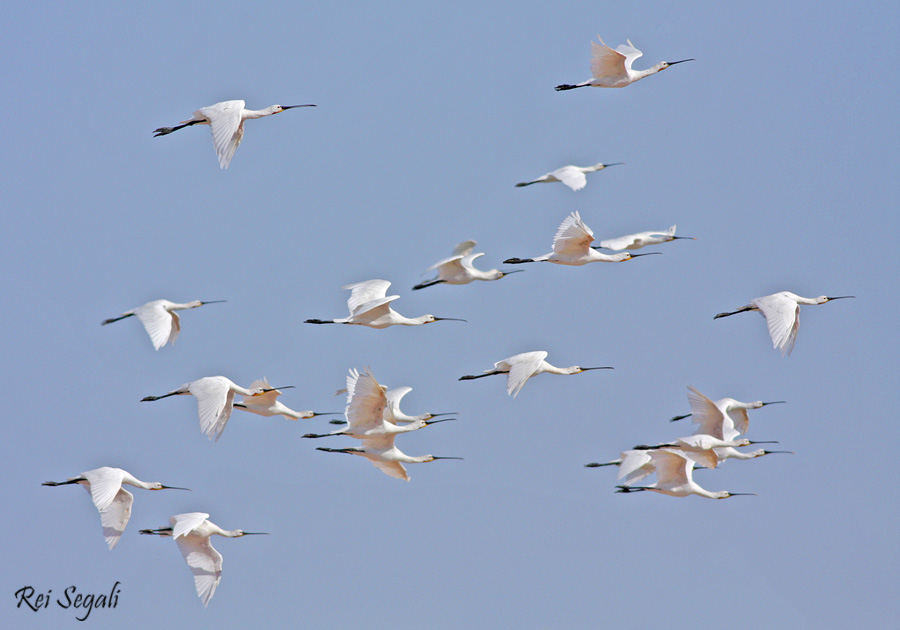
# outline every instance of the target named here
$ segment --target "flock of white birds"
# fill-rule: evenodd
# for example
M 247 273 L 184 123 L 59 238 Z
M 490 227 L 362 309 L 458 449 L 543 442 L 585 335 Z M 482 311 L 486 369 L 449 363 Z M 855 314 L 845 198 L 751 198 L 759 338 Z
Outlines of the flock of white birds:
M 781 451 L 758 450 L 746 453 L 736 449 L 757 443 L 737 436 L 748 432 L 748 410 L 783 401 L 743 403 L 729 398 L 713 401 L 689 386 L 691 413 L 672 420 L 691 416 L 699 427 L 696 434 L 652 446 L 641 445 L 623 452 L 620 459 L 604 463 L 587 463 L 587 467 L 618 466 L 619 492 L 651 491 L 680 497 L 691 494 L 718 499 L 743 493 L 706 491 L 693 480 L 694 468 L 715 468 L 727 459 L 750 459 Z M 317 450 L 361 456 L 392 478 L 410 480 L 404 465 L 459 457 L 409 456 L 394 445 L 397 435 L 449 420 L 450 412 L 410 416 L 400 411 L 400 401 L 412 388 L 387 389 L 367 367 L 362 372 L 351 368 L 346 379 L 346 405 L 343 419 L 330 421 L 343 427 L 325 434 L 307 433 L 304 438 L 344 436 L 360 441 L 357 446 Z M 222 436 L 234 408 L 265 416 L 280 415 L 292 421 L 340 412 L 294 411 L 277 400 L 285 387 L 274 388 L 263 378 L 245 388 L 220 375 L 194 380 L 163 395 L 144 397 L 145 402 L 173 396 L 192 395 L 196 399 L 201 431 L 215 441 Z M 666 230 L 644 232 L 600 241 L 595 247 L 592 231 L 575 211 L 561 222 L 549 253 L 531 258 L 509 258 L 505 264 L 545 262 L 574 266 L 595 262 L 623 262 L 644 255 L 627 251 L 689 237 L 675 236 L 676 225 Z M 206 607 L 222 578 L 222 556 L 211 545 L 210 536 L 239 537 L 252 534 L 241 530 L 224 530 L 208 520 L 208 513 L 195 512 L 170 516 L 168 526 L 139 532 L 174 538 L 193 575 L 198 596 Z M 120 468 L 101 467 L 62 482 L 45 482 L 47 486 L 75 484 L 84 486 L 100 514 L 103 533 L 110 550 L 116 547 L 130 518 L 133 495 L 123 488 L 125 484 L 148 490 L 183 489 L 158 482 L 143 482 Z M 247 110 L 243 100 L 232 100 L 202 108 L 176 126 L 155 129 L 156 137 L 198 124 L 209 125 L 220 167 L 227 170 L 244 134 L 244 121 L 312 105 L 272 106 L 262 110 Z M 354 324 L 380 329 L 395 325 L 416 326 L 443 320 L 466 321 L 429 314 L 408 318 L 390 308 L 399 295 L 386 295 L 391 282 L 377 278 L 345 286 L 350 292 L 348 317 L 325 320 L 308 318 L 307 324 Z M 558 92 L 581 87 L 622 87 L 687 60 L 659 63 L 645 70 L 632 70 L 632 63 L 643 54 L 629 42 L 612 49 L 601 42 L 592 44 L 591 79 L 582 83 L 558 85 Z M 746 307 L 714 316 L 720 318 L 755 309 L 765 317 L 774 347 L 789 355 L 797 336 L 800 304 L 818 304 L 852 296 L 804 298 L 786 291 L 752 300 Z M 570 375 L 613 367 L 556 367 L 546 361 L 546 351 L 529 351 L 502 360 L 481 374 L 460 376 L 460 380 L 472 380 L 500 374 L 507 375 L 507 394 L 516 397 L 530 378 L 543 373 Z M 155 300 L 101 323 L 105 325 L 133 316 L 142 323 L 155 349 L 174 343 L 181 329 L 179 310 L 193 309 L 213 301 L 176 302 Z M 473 264 L 483 253 L 472 253 L 477 243 L 471 240 L 458 244 L 450 256 L 428 268 L 438 275 L 413 287 L 414 291 L 441 283 L 461 285 L 477 281 L 495 281 L 517 271 L 479 270 Z M 586 174 L 615 165 L 602 163 L 584 167 L 569 165 L 515 186 L 559 182 L 576 191 L 586 187 Z M 641 486 L 635 484 L 655 473 L 656 483 Z M 604 254 L 599 248 L 619 253 Z

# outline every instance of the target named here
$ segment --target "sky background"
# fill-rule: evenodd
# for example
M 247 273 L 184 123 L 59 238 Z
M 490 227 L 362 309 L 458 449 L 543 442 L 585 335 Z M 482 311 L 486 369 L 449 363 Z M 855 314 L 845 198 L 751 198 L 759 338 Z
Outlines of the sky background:
M 318 628 L 425 626 L 441 628 L 709 627 L 727 617 L 731 628 L 887 627 L 898 619 L 898 469 L 886 438 L 896 429 L 898 158 L 897 3 L 889 3 L 547 2 L 332 2 L 285 3 L 17 3 L 3 8 L 4 149 L 0 152 L 2 337 L 4 504 L 0 623 L 5 628 L 311 627 Z M 367 366 L 384 385 L 414 387 L 402 406 L 409 413 L 457 411 L 460 418 L 397 439 L 404 452 L 466 458 L 409 467 L 410 483 L 390 478 L 362 459 L 321 452 L 301 434 L 332 429 L 323 418 L 293 422 L 235 412 L 217 444 L 200 434 L 195 401 L 184 397 L 139 403 L 200 377 L 222 374 L 243 385 L 266 375 L 290 408 L 336 411 L 347 370 Z M 797 454 L 731 462 L 695 477 L 707 489 L 758 493 L 725 501 L 614 493 L 615 469 L 585 469 L 632 446 L 688 435 L 693 425 L 666 421 L 688 411 L 687 384 L 714 398 L 789 401 L 751 413 L 750 438 L 774 440 Z M 410 291 L 425 269 L 466 239 L 477 240 L 481 268 L 503 267 L 503 259 L 546 254 L 559 222 L 576 209 L 600 239 L 678 224 L 678 234 L 697 237 L 651 248 L 664 254 L 622 264 L 536 265 L 500 281 Z M 197 597 L 191 576 L 173 541 L 137 535 L 187 511 L 204 511 L 222 528 L 270 532 L 272 536 L 213 540 L 224 557 L 224 578 L 206 611 Z M 81 489 L 40 487 L 101 466 L 122 467 L 141 479 L 192 488 L 191 493 L 135 491 L 133 516 L 117 549 L 107 551 L 96 510 Z M 221 171 L 205 126 L 154 139 L 151 130 L 189 118 L 194 110 L 230 98 L 258 110 L 274 103 L 318 105 L 250 123 L 228 171 Z M 397 311 L 469 320 L 381 330 L 303 325 L 303 319 L 345 317 L 348 282 L 390 279 Z M 629 38 L 645 54 L 634 66 L 696 58 L 622 90 L 587 89 L 555 93 L 554 85 L 588 80 L 590 43 L 598 33 L 613 47 Z M 756 313 L 713 322 L 713 315 L 783 289 L 807 296 L 857 295 L 857 299 L 806 307 L 793 356 L 781 358 Z M 616 370 L 534 378 L 514 400 L 499 378 L 458 382 L 510 355 L 544 349 L 556 365 L 613 365 Z M 156 352 L 134 318 L 101 328 L 100 321 L 158 298 L 229 301 L 184 312 L 179 341 Z M 14 608 L 18 588 L 106 594 L 120 581 L 118 608 L 93 611 L 84 626 L 58 605 L 36 612 Z M 575 193 L 560 184 L 513 187 L 562 165 L 625 162 L 589 177 L 586 189 Z M 334 437 L 331 448 L 356 442 Z

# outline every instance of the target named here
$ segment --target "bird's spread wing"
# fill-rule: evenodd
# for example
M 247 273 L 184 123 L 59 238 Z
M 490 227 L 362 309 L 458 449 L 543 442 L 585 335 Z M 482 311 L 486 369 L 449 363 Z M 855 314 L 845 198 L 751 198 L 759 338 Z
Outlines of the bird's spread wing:
M 168 311 L 160 304 L 144 305 L 135 310 L 135 316 L 140 320 L 151 339 L 155 349 L 158 350 L 169 341 L 173 341 L 177 338 L 180 327 L 178 316 L 173 312 Z
M 577 169 L 570 167 L 564 167 L 552 173 L 556 178 L 571 189 L 575 191 L 579 190 L 585 187 L 587 181 L 585 173 Z
M 241 115 L 245 105 L 243 99 L 224 102 L 197 110 L 209 120 L 215 149 L 218 156 L 221 168 L 227 169 L 234 154 L 242 139 L 243 133 L 242 119 Z
M 583 222 L 577 211 L 565 218 L 560 225 L 554 238 L 552 248 L 555 253 L 574 256 L 583 255 L 588 249 L 593 239 L 593 233 Z
M 536 371 L 548 354 L 542 350 L 518 355 L 518 360 L 514 361 L 506 360 L 510 365 L 507 381 L 507 390 L 508 394 L 515 398 L 526 382 Z
M 392 477 L 403 480 L 409 481 L 409 476 L 404 466 L 399 462 L 370 459 L 373 465 L 386 474 Z
M 595 79 L 612 78 L 622 78 L 626 76 L 626 58 L 625 54 L 612 49 L 603 44 L 601 39 L 601 43 L 591 42 L 592 55 L 591 60 L 591 74 Z M 639 50 L 637 55 L 640 56 Z
M 384 411 L 387 401 L 384 390 L 367 368 L 361 375 L 353 369 L 347 378 L 348 400 L 345 412 L 349 430 L 362 432 L 382 426 L 384 419 Z
M 750 300 L 751 304 L 756 306 L 765 317 L 774 348 L 781 350 L 783 355 L 790 355 L 795 342 L 799 324 L 799 305 L 793 300 L 776 294 Z
M 120 469 L 107 467 L 103 467 L 80 474 L 90 483 L 89 490 L 94 504 L 101 513 L 112 503 L 121 487 L 124 471 Z
M 630 70 L 634 61 L 642 56 L 642 52 L 634 47 L 630 40 L 626 40 L 628 44 L 622 44 L 616 47 L 616 52 L 624 56 L 624 67 L 629 70 Z
M 727 414 L 733 426 L 732 435 L 726 435 L 723 439 L 729 440 L 733 439 L 738 435 L 747 433 L 749 426 L 749 416 L 747 410 L 742 408 L 737 409 L 732 409 L 727 412 Z
M 713 401 L 692 387 L 688 385 L 688 398 L 692 414 L 692 421 L 699 426 L 697 433 L 709 435 L 721 439 L 725 439 L 724 434 L 724 424 L 731 424 Z
M 610 239 L 601 240 L 599 244 L 601 248 L 617 251 L 623 250 L 634 244 L 636 234 L 633 234 Z
M 666 450 L 657 450 L 652 452 L 651 456 L 655 465 L 657 473 L 658 485 L 669 484 L 684 484 L 687 480 L 688 468 L 693 466 L 693 460 L 691 460 L 683 453 Z
M 112 550 L 118 543 L 131 515 L 133 500 L 133 495 L 122 487 L 116 494 L 111 504 L 106 508 L 100 511 L 103 534 L 110 550 Z
M 188 534 L 209 518 L 209 514 L 203 513 L 184 513 L 170 517 L 169 522 L 173 529 L 172 535 L 177 539 Z
M 386 420 L 396 425 L 395 414 L 399 412 L 399 405 L 402 398 L 410 392 L 413 388 L 404 386 L 392 389 L 386 392 L 387 407 L 384 415 Z
M 351 315 L 355 314 L 360 306 L 377 299 L 385 298 L 387 290 L 391 284 L 388 280 L 374 279 L 366 281 L 347 285 L 341 288 L 351 290 L 351 294 L 348 300 L 348 305 Z
M 198 595 L 205 607 L 213 596 L 221 578 L 222 570 L 222 555 L 213 548 L 208 537 L 202 537 L 189 535 L 176 538 L 176 542 L 194 577 L 195 587 Z
M 622 485 L 630 485 L 645 478 L 655 470 L 655 466 L 652 461 L 651 452 L 646 450 L 630 450 L 621 453 L 621 460 L 617 477 L 619 479 L 625 479 Z
M 452 253 L 454 256 L 459 255 L 464 256 L 469 254 L 474 248 L 477 244 L 477 242 L 473 240 L 466 240 L 456 245 Z
M 234 394 L 226 382 L 218 380 L 202 380 L 191 383 L 190 390 L 197 400 L 201 431 L 211 439 L 218 439 L 224 429 L 231 414 Z
M 449 267 L 448 271 L 452 274 L 457 273 L 462 271 L 461 262 L 464 256 L 463 254 L 459 254 L 441 260 L 429 267 L 426 271 L 431 271 L 445 266 Z

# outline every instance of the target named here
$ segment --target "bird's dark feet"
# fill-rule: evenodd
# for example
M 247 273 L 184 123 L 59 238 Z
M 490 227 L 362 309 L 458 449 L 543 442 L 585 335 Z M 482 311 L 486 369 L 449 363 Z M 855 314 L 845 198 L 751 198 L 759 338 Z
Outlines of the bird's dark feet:
M 510 258 L 505 260 L 504 259 L 504 264 L 521 264 L 534 262 L 534 260 L 532 259 Z
M 584 85 L 562 84 L 555 87 L 555 91 L 562 91 L 569 90 L 581 87 L 587 87 Z

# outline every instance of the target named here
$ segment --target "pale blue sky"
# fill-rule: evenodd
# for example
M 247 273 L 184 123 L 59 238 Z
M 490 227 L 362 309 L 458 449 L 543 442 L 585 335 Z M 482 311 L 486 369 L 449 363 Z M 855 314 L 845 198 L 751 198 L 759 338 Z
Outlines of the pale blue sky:
M 393 628 L 710 627 L 725 615 L 730 627 L 885 627 L 898 619 L 897 470 L 889 450 L 896 421 L 898 162 L 896 3 L 626 3 L 458 2 L 439 8 L 415 2 L 331 3 L 284 3 L 21 4 L 4 8 L 5 149 L 0 154 L 4 216 L 2 239 L 4 431 L 4 542 L 0 626 L 14 628 L 60 628 L 78 625 L 72 610 L 17 611 L 13 594 L 19 587 L 101 593 L 122 582 L 118 608 L 92 612 L 91 628 L 215 627 Z M 201 435 L 193 399 L 138 402 L 209 374 L 298 386 L 281 399 L 295 409 L 336 410 L 347 369 L 368 366 L 388 386 L 411 385 L 405 411 L 459 411 L 460 418 L 397 440 L 404 451 L 466 458 L 409 467 L 409 484 L 389 478 L 361 459 L 321 453 L 301 434 L 330 427 L 321 419 L 293 422 L 236 412 L 218 444 Z M 687 384 L 713 397 L 789 401 L 751 414 L 751 435 L 796 452 L 696 473 L 705 487 L 759 494 L 722 501 L 614 493 L 615 471 L 582 468 L 636 444 L 673 439 L 692 430 L 665 421 L 687 410 Z M 537 266 L 496 282 L 409 291 L 424 270 L 464 239 L 477 239 L 481 267 L 547 252 L 559 222 L 575 209 L 601 239 L 678 224 L 678 233 L 699 238 L 654 247 L 663 254 L 617 265 Z M 206 511 L 221 527 L 271 532 L 272 536 L 214 541 L 225 559 L 222 583 L 205 611 L 174 543 L 137 534 L 185 511 Z M 83 490 L 40 486 L 100 466 L 120 466 L 142 479 L 193 488 L 193 493 L 136 491 L 133 517 L 117 549 L 106 550 L 97 513 Z M 249 108 L 305 103 L 319 105 L 250 123 L 229 171 L 220 171 L 206 127 L 153 139 L 152 130 L 188 118 L 195 109 L 226 99 L 245 99 Z M 342 285 L 371 278 L 390 279 L 400 313 L 467 318 L 423 327 L 381 330 L 303 325 L 303 319 L 341 317 L 347 309 Z M 554 91 L 552 86 L 588 79 L 590 42 L 598 33 L 613 47 L 628 38 L 644 52 L 639 69 L 664 60 L 695 59 L 621 90 Z M 713 315 L 782 289 L 805 295 L 856 295 L 858 299 L 805 308 L 794 354 L 786 359 L 771 348 L 762 318 L 753 313 L 713 322 Z M 134 319 L 101 328 L 99 321 L 157 298 L 229 301 L 183 314 L 179 342 L 156 353 Z M 498 378 L 457 382 L 512 354 L 543 348 L 558 365 L 613 365 L 616 370 L 535 378 L 512 400 Z M 513 187 L 560 166 L 625 161 L 625 165 L 591 175 L 580 193 L 558 185 Z

